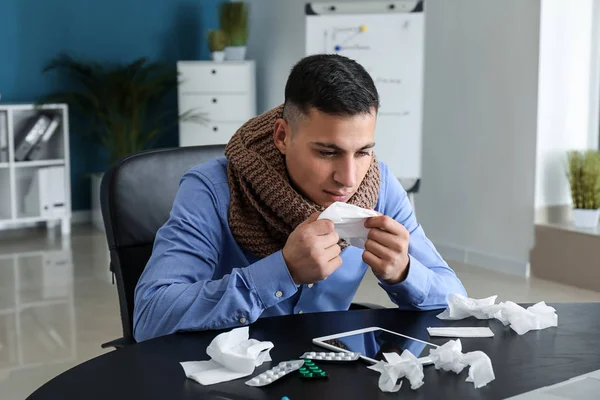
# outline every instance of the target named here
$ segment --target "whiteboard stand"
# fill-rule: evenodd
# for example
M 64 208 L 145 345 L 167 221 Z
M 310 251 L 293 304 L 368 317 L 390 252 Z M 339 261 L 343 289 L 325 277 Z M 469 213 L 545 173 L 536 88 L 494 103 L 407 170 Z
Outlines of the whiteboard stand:
M 375 132 L 377 159 L 388 165 L 392 174 L 401 181 L 414 208 L 414 194 L 418 191 L 421 175 L 422 153 L 422 118 L 424 51 L 424 9 L 422 0 L 391 0 L 387 1 L 341 2 L 319 2 L 307 3 L 305 7 L 306 28 L 305 55 L 320 54 L 338 54 L 354 60 L 363 66 L 372 78 L 379 94 L 380 101 Z

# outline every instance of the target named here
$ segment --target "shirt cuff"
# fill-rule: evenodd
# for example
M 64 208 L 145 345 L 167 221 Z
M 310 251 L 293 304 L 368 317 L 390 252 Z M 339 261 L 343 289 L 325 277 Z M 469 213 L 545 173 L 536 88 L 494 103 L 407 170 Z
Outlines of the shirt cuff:
M 290 297 L 295 294 L 298 288 L 291 276 L 284 259 L 281 250 L 256 262 L 245 269 L 264 307 L 268 308 Z
M 414 258 L 410 257 L 409 269 L 408 274 L 405 280 L 396 284 L 390 285 L 382 281 L 378 284 L 394 299 L 396 303 L 406 303 L 414 305 L 419 305 L 424 301 L 428 294 L 431 286 L 430 276 L 432 271 L 420 262 Z

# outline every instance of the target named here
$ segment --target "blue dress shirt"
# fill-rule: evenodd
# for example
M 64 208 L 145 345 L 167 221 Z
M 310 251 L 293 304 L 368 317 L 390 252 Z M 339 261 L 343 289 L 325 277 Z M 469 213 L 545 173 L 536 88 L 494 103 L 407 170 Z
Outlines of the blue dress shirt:
M 169 219 L 157 232 L 152 255 L 136 287 L 134 313 L 134 337 L 139 341 L 180 331 L 230 328 L 249 324 L 261 317 L 311 312 L 347 310 L 368 267 L 362 260 L 362 250 L 351 246 L 342 252 L 343 265 L 325 280 L 311 285 L 295 285 L 280 251 L 260 259 L 238 245 L 228 226 L 228 215 L 230 196 L 227 175 L 227 159 L 220 158 L 194 167 L 183 176 Z M 466 294 L 463 285 L 436 250 L 417 221 L 405 191 L 384 163 L 380 163 L 381 179 L 379 198 L 375 210 L 392 217 L 403 225 L 410 233 L 409 252 L 410 262 L 408 276 L 403 282 L 392 285 L 378 283 L 400 309 L 425 310 L 445 307 L 447 295 L 451 293 Z

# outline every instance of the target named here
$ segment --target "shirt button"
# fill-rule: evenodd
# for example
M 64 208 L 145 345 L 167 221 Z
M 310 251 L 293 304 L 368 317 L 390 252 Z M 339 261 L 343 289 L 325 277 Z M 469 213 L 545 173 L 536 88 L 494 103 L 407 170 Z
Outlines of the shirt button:
M 308 288 L 312 288 L 314 285 L 315 284 L 311 283 L 307 285 Z
M 240 323 L 245 324 L 247 322 L 246 318 L 242 317 L 239 319 L 239 321 Z
M 279 298 L 283 296 L 283 293 L 281 291 L 277 291 L 275 294 L 276 297 Z

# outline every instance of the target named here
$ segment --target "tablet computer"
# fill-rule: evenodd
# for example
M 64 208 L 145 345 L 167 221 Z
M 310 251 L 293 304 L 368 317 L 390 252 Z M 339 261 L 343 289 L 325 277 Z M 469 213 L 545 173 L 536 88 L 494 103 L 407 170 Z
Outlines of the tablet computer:
M 382 354 L 394 352 L 401 354 L 404 350 L 408 350 L 420 360 L 423 365 L 431 364 L 429 357 L 429 351 L 439 346 L 430 343 L 379 327 L 370 327 L 362 329 L 335 334 L 312 339 L 314 344 L 332 350 L 346 352 L 355 352 L 360 353 L 362 359 L 373 364 L 385 359 Z

